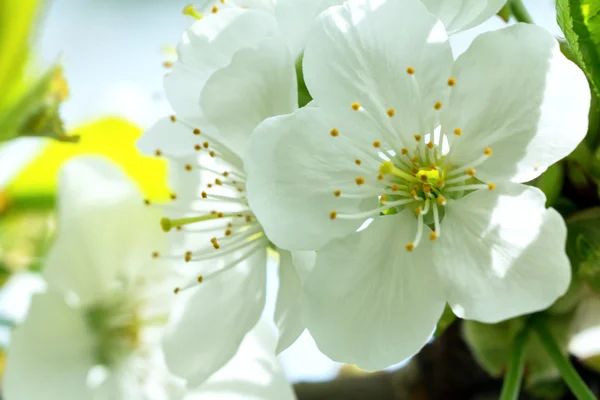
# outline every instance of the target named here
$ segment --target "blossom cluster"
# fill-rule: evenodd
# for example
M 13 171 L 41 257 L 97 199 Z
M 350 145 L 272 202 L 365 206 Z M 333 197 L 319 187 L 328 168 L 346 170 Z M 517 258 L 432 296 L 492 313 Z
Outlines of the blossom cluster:
M 64 398 L 61 391 L 68 387 L 76 398 L 206 398 L 213 383 L 232 369 L 251 341 L 264 343 L 254 348 L 272 369 L 263 375 L 272 391 L 255 398 L 294 398 L 273 357 L 290 346 L 307 329 L 321 351 L 335 361 L 354 364 L 365 370 L 381 370 L 414 355 L 427 343 L 448 303 L 456 317 L 490 324 L 546 309 L 567 291 L 571 280 L 571 267 L 565 249 L 567 230 L 561 214 L 547 207 L 543 191 L 527 184 L 574 150 L 587 133 L 590 96 L 585 74 L 562 54 L 557 39 L 540 27 L 521 23 L 480 35 L 462 55 L 453 55 L 448 35 L 473 27 L 496 14 L 505 1 L 489 0 L 464 8 L 461 1 L 417 0 L 223 0 L 184 10 L 197 20 L 184 33 L 163 86 L 175 114 L 160 119 L 137 143 L 142 152 L 168 160 L 173 191 L 168 205 L 145 200 L 118 170 L 98 160 L 79 160 L 66 167 L 61 184 L 59 237 L 43 268 L 48 290 L 34 299 L 28 320 L 15 331 L 8 360 L 6 384 L 7 399 Z M 264 340 L 268 258 L 277 260 L 278 290 L 273 321 L 278 331 L 278 344 Z M 17 379 L 41 360 L 72 372 L 55 376 L 55 370 L 34 372 L 40 381 L 51 382 L 44 397 Z M 52 349 L 27 349 L 41 331 L 50 329 L 57 340 Z M 311 102 L 299 101 L 299 83 L 305 84 Z M 127 380 L 141 384 L 124 387 Z

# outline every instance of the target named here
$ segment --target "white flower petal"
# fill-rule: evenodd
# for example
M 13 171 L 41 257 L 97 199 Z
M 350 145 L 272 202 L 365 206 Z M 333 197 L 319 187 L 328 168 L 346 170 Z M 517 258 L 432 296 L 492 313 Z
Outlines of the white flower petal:
M 185 397 L 185 400 L 294 400 L 295 398 L 290 384 L 287 382 L 280 364 L 274 355 L 275 343 L 276 339 L 270 327 L 262 320 L 257 325 L 245 338 L 235 356 L 221 369 L 212 376 L 208 381 Z
M 431 12 L 437 16 L 443 23 L 449 33 L 452 33 L 471 28 L 485 21 L 495 15 L 503 7 L 507 0 L 421 0 Z
M 374 0 L 350 0 L 340 6 L 331 7 L 320 15 L 313 27 L 304 55 L 304 77 L 311 95 L 320 106 L 328 109 L 332 107 L 349 107 L 356 102 L 374 118 L 382 123 L 381 130 L 394 130 L 396 135 L 403 139 L 405 147 L 414 144 L 413 135 L 429 133 L 434 127 L 435 105 L 437 101 L 444 101 L 447 93 L 447 84 L 453 60 L 446 33 L 441 23 L 417 0 L 392 1 Z M 387 116 L 388 109 L 394 109 L 395 117 L 391 118 Z M 415 71 L 413 75 L 407 73 L 409 67 Z
M 280 259 L 279 262 L 279 287 L 274 318 L 279 332 L 279 341 L 277 346 L 276 353 L 278 354 L 293 344 L 306 327 L 302 318 L 301 307 L 302 282 L 310 272 L 314 266 L 316 253 L 312 251 L 290 253 L 284 250 L 279 250 Z
M 404 250 L 404 244 L 413 241 L 418 221 L 410 210 L 399 214 L 375 218 L 368 228 L 342 239 L 337 239 L 319 251 L 315 268 L 305 283 L 305 298 L 307 326 L 321 351 L 336 361 L 356 364 L 363 369 L 378 370 L 399 362 L 417 352 L 428 340 L 443 310 L 445 303 L 440 283 L 430 259 L 431 243 L 427 240 L 422 241 L 416 251 L 409 253 Z
M 528 24 L 518 24 L 507 28 L 480 35 L 456 62 L 453 70 L 456 86 L 452 88 L 449 105 L 442 113 L 442 127 L 451 138 L 454 128 L 462 129 L 462 136 L 453 138 L 449 160 L 453 165 L 460 166 L 479 158 L 486 147 L 491 147 L 494 155 L 477 169 L 478 176 L 485 180 L 509 179 L 515 182 L 529 181 L 544 172 L 550 165 L 568 155 L 584 137 L 587 131 L 590 94 L 587 80 L 579 68 L 563 56 L 555 38 L 544 29 Z
M 202 143 L 203 139 L 202 135 L 194 135 L 194 129 L 187 124 L 192 124 L 202 131 L 209 125 L 204 120 L 197 118 L 186 120 L 186 124 L 177 120 L 173 121 L 171 117 L 164 117 L 158 121 L 141 136 L 136 145 L 140 151 L 147 155 L 171 157 L 174 158 L 188 156 L 197 152 L 194 147 L 197 144 Z
M 196 287 L 179 292 L 176 305 L 172 312 L 163 343 L 167 365 L 173 373 L 187 380 L 188 387 L 196 387 L 224 365 L 236 352 L 245 335 L 255 326 L 262 312 L 265 303 L 266 271 L 266 249 L 260 249 L 249 258 L 229 270 L 207 279 Z
M 83 313 L 68 306 L 61 295 L 54 293 L 34 295 L 29 313 L 25 321 L 13 331 L 7 357 L 6 369 L 3 381 L 3 394 L 9 399 L 46 400 L 50 399 L 55 400 L 68 398 L 81 399 L 91 398 L 91 394 L 86 384 L 87 373 L 94 363 L 94 338 L 88 331 Z
M 294 58 L 297 59 L 302 53 L 304 49 L 310 29 L 316 18 L 321 12 L 331 6 L 342 4 L 344 0 L 278 0 L 275 6 L 275 14 L 279 23 L 282 34 L 286 40 Z
M 537 311 L 549 306 L 568 289 L 571 277 L 571 268 L 565 251 L 566 227 L 562 218 L 554 209 L 545 209 L 545 197 L 539 189 L 519 184 L 499 185 L 495 191 L 481 190 L 455 201 L 449 201 L 441 229 L 442 235 L 436 244 L 434 262 L 447 291 L 448 301 L 458 317 L 492 323 L 520 315 Z
M 208 14 L 202 19 L 193 24 L 184 34 L 177 48 L 178 58 L 169 74 L 165 76 L 164 82 L 166 94 L 171 105 L 180 117 L 191 117 L 201 115 L 200 104 L 200 94 L 205 83 L 214 71 L 224 67 L 230 63 L 233 56 L 238 50 L 248 47 L 254 47 L 264 38 L 278 32 L 277 22 L 273 16 L 263 11 L 234 8 L 229 8 L 214 14 Z
M 292 112 L 297 108 L 297 88 L 294 62 L 285 44 L 277 40 L 272 39 L 263 41 L 256 48 L 239 50 L 228 66 L 215 72 L 206 83 L 202 91 L 200 103 L 207 119 L 219 128 L 220 139 L 233 150 L 240 154 L 245 150 L 251 133 L 262 121 L 269 117 Z
M 163 250 L 166 238 L 160 228 L 160 214 L 143 204 L 141 193 L 119 168 L 100 158 L 94 157 L 81 157 L 69 161 L 64 166 L 59 179 L 59 227 L 57 239 L 44 264 L 43 274 L 50 288 L 75 292 L 81 301 L 88 302 L 106 292 L 116 280 L 148 267 L 153 252 Z
M 268 119 L 256 129 L 250 140 L 248 152 L 245 159 L 245 166 L 248 174 L 247 187 L 249 204 L 271 241 L 281 248 L 296 250 L 316 250 L 332 238 L 345 236 L 359 228 L 365 219 L 344 220 L 340 219 L 330 220 L 331 211 L 352 214 L 376 208 L 378 204 L 378 197 L 350 198 L 334 196 L 334 191 L 339 189 L 343 193 L 356 193 L 378 183 L 373 175 L 364 176 L 366 184 L 359 186 L 354 182 L 356 178 L 370 171 L 378 171 L 378 163 L 375 158 L 366 156 L 369 151 L 376 153 L 369 142 L 370 133 L 375 130 L 361 114 L 351 111 L 336 114 L 338 125 L 332 124 L 329 113 L 317 107 L 302 108 L 293 114 Z M 365 140 L 365 151 L 359 151 L 355 144 L 357 140 Z M 339 134 L 335 138 L 330 135 L 333 127 Z M 359 156 L 362 160 L 361 167 L 354 165 Z

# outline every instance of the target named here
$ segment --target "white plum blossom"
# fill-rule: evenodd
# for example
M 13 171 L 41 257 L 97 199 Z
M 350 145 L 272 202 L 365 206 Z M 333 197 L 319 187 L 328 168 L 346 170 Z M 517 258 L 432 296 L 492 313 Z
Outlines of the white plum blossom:
M 58 237 L 45 263 L 43 273 L 48 286 L 46 292 L 34 295 L 27 318 L 12 334 L 4 379 L 4 394 L 8 400 L 80 400 L 91 399 L 104 400 L 245 399 L 294 399 L 293 395 L 274 356 L 275 338 L 266 324 L 261 323 L 248 335 L 233 359 L 201 386 L 190 392 L 185 390 L 185 381 L 168 373 L 159 343 L 174 299 L 168 289 L 172 284 L 173 270 L 164 262 L 149 255 L 165 247 L 165 238 L 156 225 L 157 212 L 142 205 L 140 192 L 116 167 L 98 159 L 75 159 L 66 165 L 61 175 Z
M 542 174 L 548 166 L 569 154 L 586 135 L 590 96 L 587 82 L 581 71 L 561 54 L 557 40 L 537 26 L 520 24 L 479 36 L 465 53 L 454 61 L 443 25 L 417 0 L 350 0 L 321 14 L 313 28 L 304 53 L 304 77 L 317 107 L 306 107 L 289 115 L 268 119 L 254 131 L 245 161 L 249 204 L 273 244 L 289 250 L 318 250 L 316 265 L 305 283 L 305 322 L 321 350 L 337 361 L 355 363 L 366 369 L 380 369 L 410 356 L 426 343 L 447 302 L 459 317 L 486 322 L 494 322 L 547 307 L 568 288 L 571 274 L 565 248 L 566 232 L 564 221 L 555 210 L 545 208 L 545 197 L 539 189 L 521 184 Z
M 205 14 L 186 31 L 178 47 L 178 59 L 165 79 L 165 91 L 176 114 L 158 121 L 140 140 L 139 146 L 144 152 L 167 158 L 174 178 L 172 201 L 166 205 L 155 205 L 164 209 L 168 217 L 160 221 L 164 230 L 174 236 L 170 250 L 160 254 L 158 258 L 169 260 L 189 278 L 173 287 L 178 301 L 164 341 L 165 357 L 169 368 L 192 385 L 200 384 L 232 357 L 245 336 L 257 323 L 265 305 L 267 254 L 278 256 L 280 286 L 274 319 L 280 331 L 278 352 L 292 344 L 304 329 L 299 310 L 300 280 L 314 261 L 315 252 L 294 255 L 271 244 L 247 203 L 245 186 L 246 176 L 242 158 L 250 135 L 256 126 L 268 117 L 289 113 L 297 109 L 297 88 L 294 59 L 279 31 L 278 22 L 272 14 L 250 8 L 216 6 L 218 10 Z

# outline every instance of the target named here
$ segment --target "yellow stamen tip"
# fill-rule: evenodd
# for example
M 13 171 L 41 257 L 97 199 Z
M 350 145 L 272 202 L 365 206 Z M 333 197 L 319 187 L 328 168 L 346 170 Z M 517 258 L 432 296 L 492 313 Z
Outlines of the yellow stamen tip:
M 408 243 L 405 247 L 407 252 L 411 252 L 413 251 L 415 247 L 414 243 L 410 242 L 412 243 Z
M 415 140 L 418 142 L 421 140 L 421 135 L 414 135 Z
M 334 194 L 335 197 L 340 197 L 341 193 L 341 191 L 339 190 L 334 190 L 333 194 Z
M 199 128 L 195 128 L 193 131 L 194 136 L 195 135 L 199 135 L 201 134 L 201 130 Z
M 391 118 L 395 116 L 395 110 L 392 108 L 391 108 L 387 110 L 387 115 Z
M 434 143 L 430 141 L 431 142 L 427 143 L 427 147 L 430 149 L 433 149 L 434 145 Z
M 440 110 L 442 107 L 442 103 L 440 102 L 436 102 L 434 106 L 435 111 L 436 110 Z
M 338 129 L 334 128 L 330 131 L 330 135 L 333 137 L 337 137 L 339 134 L 339 133 Z
M 417 216 L 421 215 L 422 211 L 423 210 L 419 207 L 416 207 L 414 211 Z
M 180 290 L 180 289 L 181 288 L 177 287 L 173 290 L 174 294 L 178 294 Z
M 165 61 L 164 63 L 163 61 L 163 67 L 168 68 L 172 68 L 173 66 L 173 62 L 169 61 Z
M 356 165 L 360 166 L 361 164 L 361 160 L 360 159 L 356 159 L 355 162 Z
M 381 146 L 381 145 L 380 141 L 374 141 L 373 143 L 373 147 L 376 148 L 380 148 Z
M 152 253 L 152 258 L 155 259 L 159 257 L 160 256 L 159 252 L 156 252 L 156 251 Z
M 488 185 L 488 189 L 490 190 L 494 190 L 496 189 L 496 185 L 493 183 L 489 183 Z
M 438 237 L 437 233 L 434 231 L 432 231 L 429 235 L 429 239 L 433 241 L 437 239 Z
M 449 78 L 447 82 L 448 86 L 452 87 L 456 85 L 456 80 L 453 78 Z
M 365 183 L 365 181 L 364 177 L 360 176 L 360 177 L 355 178 L 355 181 L 357 185 L 361 185 Z
M 158 150 L 155 150 L 155 156 L 160 157 L 162 155 L 162 151 L 160 149 L 156 149 Z
M 488 156 L 492 156 L 493 153 L 490 147 L 486 147 L 484 150 L 484 154 Z
M 172 228 L 172 221 L 168 218 L 162 218 L 160 221 L 160 223 L 161 227 L 164 232 L 169 232 Z
M 465 173 L 466 175 L 473 176 L 476 174 L 476 170 L 474 168 L 470 168 L 465 171 Z
M 335 220 L 337 216 L 337 212 L 336 211 L 332 211 L 329 216 L 329 217 L 331 220 Z
M 461 136 L 462 132 L 463 131 L 459 128 L 457 128 L 452 132 L 457 136 Z
M 354 111 L 358 111 L 359 110 L 361 106 L 360 103 L 356 102 L 354 104 L 353 102 L 351 106 Z
M 409 75 L 413 75 L 415 73 L 415 69 L 413 67 L 409 66 L 406 70 L 406 71 Z
M 447 200 L 442 196 L 441 196 L 437 198 L 437 201 L 438 205 L 443 206 L 447 204 Z
M 190 262 L 192 257 L 192 253 L 189 251 L 188 250 L 185 254 L 185 258 L 184 256 L 185 262 Z
M 406 148 L 402 148 L 401 153 L 404 155 L 408 154 L 408 149 Z
M 188 4 L 190 5 L 185 6 L 183 10 L 183 14 L 189 16 L 190 16 L 196 19 L 202 19 L 202 14 L 196 10 L 196 9 L 192 4 Z
M 170 119 L 172 122 L 176 122 L 176 120 L 177 120 L 175 115 L 171 115 L 170 118 Z
M 197 277 L 197 281 L 198 283 L 202 283 L 203 281 L 203 276 L 201 275 Z
M 213 6 L 211 10 L 212 13 L 215 14 L 219 11 L 219 8 L 217 6 Z

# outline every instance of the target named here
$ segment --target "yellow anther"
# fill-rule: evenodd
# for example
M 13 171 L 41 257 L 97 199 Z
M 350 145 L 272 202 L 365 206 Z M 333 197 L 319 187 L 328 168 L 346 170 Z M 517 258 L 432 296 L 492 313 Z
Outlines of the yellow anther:
M 390 189 L 393 191 L 397 191 L 399 190 L 399 186 L 397 184 L 393 184 L 392 188 Z
M 338 129 L 334 128 L 330 131 L 330 135 L 333 137 L 337 137 L 339 134 L 339 133 Z
M 187 251 L 184 258 L 185 262 L 190 262 L 192 258 L 192 253 L 189 251 Z
M 418 158 L 416 156 L 412 158 L 411 161 L 411 162 L 416 163 L 418 162 Z
M 337 212 L 336 211 L 332 211 L 329 216 L 329 217 L 331 220 L 335 220 L 337 216 Z
M 421 215 L 422 211 L 423 210 L 419 207 L 416 207 L 414 211 L 417 216 Z
M 218 212 L 217 215 L 218 218 L 222 218 L 224 217 L 224 213 L 222 212 Z
M 432 231 L 429 235 L 429 239 L 433 241 L 437 239 L 438 237 L 437 233 L 434 231 Z
M 407 252 L 411 252 L 413 251 L 415 247 L 414 243 L 410 242 L 412 243 L 408 243 L 405 247 Z
M 443 206 L 447 204 L 447 200 L 442 196 L 439 196 L 437 199 L 437 201 L 438 205 Z
M 392 108 L 391 108 L 387 110 L 387 115 L 391 118 L 395 116 L 395 110 Z
M 210 157 L 215 157 L 215 152 L 214 151 L 210 151 L 209 153 Z
M 387 197 L 386 195 L 382 195 L 380 199 L 380 201 L 384 202 L 387 201 Z
M 365 181 L 364 177 L 360 176 L 356 178 L 355 177 L 355 181 L 357 185 L 361 185 L 365 183 Z
M 201 13 L 197 11 L 195 7 L 191 4 L 188 5 L 183 8 L 183 14 L 186 15 L 187 15 L 199 20 L 200 19 L 203 17 Z
M 203 281 L 203 276 L 201 275 L 200 274 L 197 278 L 197 282 L 200 283 L 204 282 Z
M 215 241 L 215 242 L 212 243 L 215 250 L 221 249 L 220 248 L 220 247 L 219 243 Z
M 204 190 L 201 194 L 201 196 L 204 200 L 205 199 L 207 198 L 207 194 Z
M 341 190 L 334 190 L 333 194 L 334 194 L 335 197 L 340 197 L 341 193 Z
M 197 143 L 194 147 L 194 148 L 196 151 L 200 151 L 202 148 L 202 146 L 198 144 Z
M 414 138 L 418 143 L 421 139 L 421 135 L 417 135 L 419 134 L 415 135 L 414 134 Z
M 496 185 L 493 183 L 489 183 L 488 185 L 488 189 L 490 190 L 494 190 L 496 189 Z
M 168 218 L 162 218 L 160 221 L 160 223 L 161 227 L 164 232 L 169 232 L 172 228 L 172 223 L 170 219 Z
M 427 182 L 428 180 L 428 176 L 425 174 L 421 174 L 420 176 L 420 180 L 423 182 Z
M 205 141 L 203 144 L 204 149 L 205 148 L 208 148 L 209 147 L 209 143 Z
M 441 179 L 438 179 L 436 183 L 438 187 L 439 186 L 442 186 L 444 184 L 444 180 L 440 178 Z
M 431 186 L 427 184 L 423 186 L 423 189 L 424 193 L 430 193 L 431 191 Z
M 213 185 L 214 184 L 211 183 L 207 184 L 207 188 L 209 188 L 209 189 L 213 187 Z
M 412 170 L 412 174 L 415 175 L 419 172 L 419 169 L 415 167 L 413 167 Z
M 225 177 L 228 177 L 229 176 L 229 172 L 226 171 L 221 174 Z
M 182 229 L 182 226 L 176 226 L 176 231 L 182 231 L 183 227 Z
M 173 292 L 175 293 L 173 294 L 178 294 L 180 290 L 179 286 L 178 288 L 177 286 L 176 288 L 174 288 Z
M 402 148 L 401 150 L 401 154 L 405 155 L 408 154 L 408 149 L 406 148 Z
M 452 87 L 456 85 L 456 80 L 453 78 L 449 78 L 447 82 L 448 86 Z
M 436 102 L 434 106 L 435 111 L 436 110 L 440 110 L 442 107 L 442 103 L 440 102 Z
M 233 232 L 229 229 L 228 229 L 224 232 L 225 236 L 230 236 L 232 233 Z
M 195 128 L 193 131 L 194 136 L 195 135 L 199 135 L 201 134 L 201 130 L 199 128 Z
M 173 66 L 173 62 L 169 61 L 165 61 L 164 63 L 163 61 L 163 67 L 168 68 L 172 68 Z
M 355 162 L 356 165 L 360 166 L 361 164 L 361 160 L 360 159 L 356 159 Z
M 473 176 L 476 174 L 476 170 L 474 168 L 470 168 L 465 171 L 465 173 L 466 175 Z
M 373 147 L 376 148 L 380 148 L 381 146 L 381 145 L 380 141 L 374 141 L 373 143 Z
M 149 199 L 144 199 L 144 203 L 146 206 L 150 206 L 151 203 Z
M 490 147 L 486 147 L 484 150 L 484 154 L 489 157 L 490 155 L 491 157 L 493 153 L 491 148 Z
M 212 13 L 215 14 L 219 11 L 219 8 L 217 6 L 213 6 L 211 10 Z
M 415 73 L 415 69 L 413 67 L 409 66 L 406 70 L 406 71 L 409 75 L 413 75 Z
M 354 111 L 358 111 L 359 110 L 361 106 L 360 103 L 356 102 L 354 104 L 353 102 L 351 106 Z
M 214 184 L 221 185 L 222 185 L 222 181 L 220 179 L 216 178 L 214 182 L 216 183 Z
M 383 177 L 384 178 L 382 174 L 379 174 L 377 178 L 377 179 L 381 181 L 382 179 L 383 181 Z
M 154 154 L 156 155 L 154 156 L 160 157 L 162 155 L 162 151 L 160 149 L 156 149 Z
M 434 145 L 434 143 L 430 141 L 431 142 L 427 143 L 427 147 L 430 149 L 433 149 Z
M 170 119 L 172 122 L 176 122 L 176 117 L 175 115 L 171 115 L 170 118 Z
M 190 171 L 192 170 L 192 166 L 190 164 L 186 164 L 184 168 L 185 168 L 186 171 Z
M 173 200 L 173 201 L 177 199 L 177 195 L 175 193 L 171 193 L 170 196 L 171 200 Z
M 463 131 L 459 128 L 457 128 L 452 132 L 457 136 L 461 136 L 462 132 Z
M 160 256 L 159 252 L 156 251 L 152 253 L 152 258 L 155 259 L 159 257 Z

